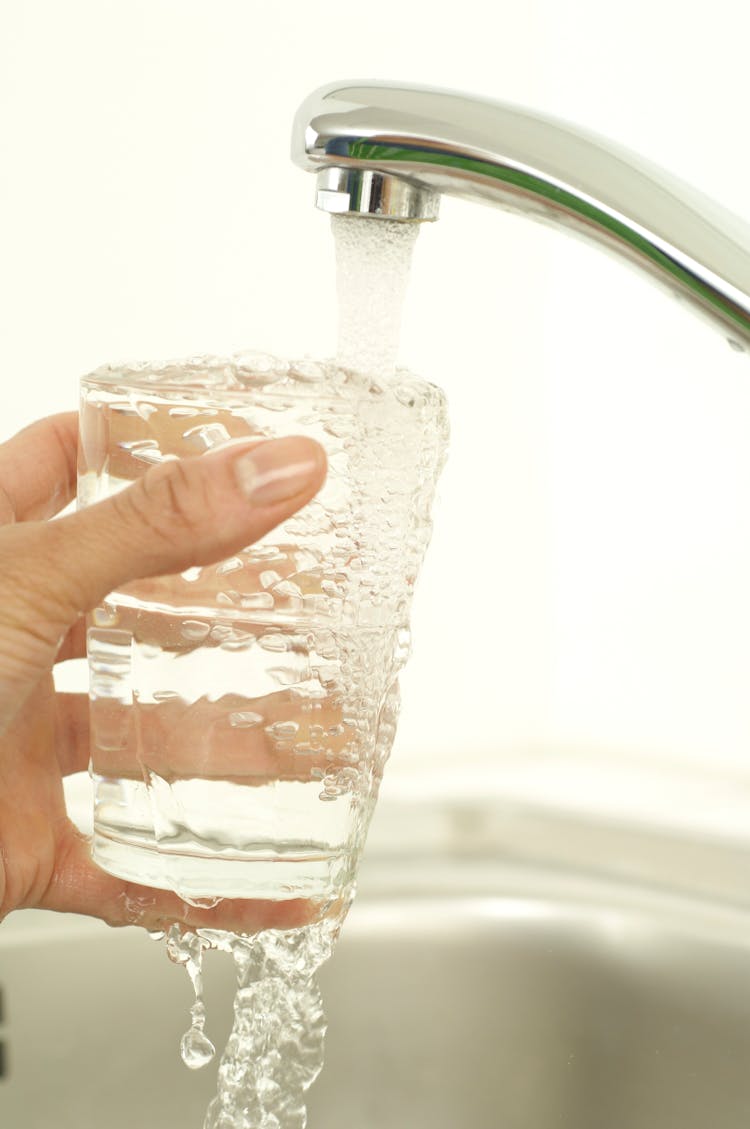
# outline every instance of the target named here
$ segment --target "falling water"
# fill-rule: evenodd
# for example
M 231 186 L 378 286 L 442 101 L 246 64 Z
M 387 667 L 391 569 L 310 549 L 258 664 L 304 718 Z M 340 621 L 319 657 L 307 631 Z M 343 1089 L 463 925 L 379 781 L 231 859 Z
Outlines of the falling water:
M 234 1025 L 219 1065 L 217 1094 L 207 1112 L 203 1129 L 304 1129 L 306 1122 L 305 1093 L 322 1068 L 325 1021 L 315 975 L 331 952 L 349 904 L 343 898 L 340 911 L 314 924 L 287 930 L 270 929 L 249 937 L 210 928 L 185 933 L 174 925 L 166 938 L 170 959 L 186 967 L 195 991 L 190 1027 L 181 1044 L 182 1058 L 191 1069 L 203 1066 L 213 1057 L 214 1049 L 204 1030 L 206 1016 L 202 995 L 202 960 L 205 950 L 218 948 L 234 960 L 238 985 L 234 1008 Z M 419 225 L 358 217 L 332 217 L 336 248 L 339 326 L 336 362 L 339 368 L 369 375 L 386 384 L 392 382 L 395 399 L 412 410 L 427 385 L 400 370 L 395 381 L 402 308 L 408 280 L 411 258 Z M 447 428 L 442 397 L 435 407 L 434 459 L 438 470 L 444 457 Z M 424 526 L 424 549 L 429 535 L 429 524 L 424 516 L 417 521 Z
M 338 310 L 339 316 L 337 361 L 342 367 L 384 378 L 393 376 L 398 352 L 403 306 L 409 278 L 411 260 L 420 224 L 356 216 L 333 216 L 331 223 L 336 246 Z

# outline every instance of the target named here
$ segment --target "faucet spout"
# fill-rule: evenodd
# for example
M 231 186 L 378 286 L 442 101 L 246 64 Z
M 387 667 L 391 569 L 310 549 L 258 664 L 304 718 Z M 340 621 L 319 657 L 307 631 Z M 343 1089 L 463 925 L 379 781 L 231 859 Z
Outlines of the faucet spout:
M 375 216 L 413 222 L 436 219 L 442 193 L 487 203 L 563 228 L 589 239 L 638 267 L 720 328 L 735 348 L 750 351 L 750 226 L 651 162 L 607 140 L 559 120 L 514 106 L 447 91 L 392 83 L 339 82 L 322 87 L 307 98 L 295 116 L 291 158 L 303 169 L 317 173 L 316 206 L 331 213 Z

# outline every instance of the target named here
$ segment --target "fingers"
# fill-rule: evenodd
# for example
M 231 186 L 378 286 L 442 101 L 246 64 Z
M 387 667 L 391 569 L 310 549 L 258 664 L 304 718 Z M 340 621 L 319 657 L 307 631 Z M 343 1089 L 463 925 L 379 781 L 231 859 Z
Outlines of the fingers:
M 327 465 L 323 447 L 308 438 L 291 437 L 238 446 L 231 445 L 197 458 L 169 462 L 153 468 L 129 488 L 97 504 L 44 527 L 55 539 L 56 576 L 51 578 L 70 617 L 94 608 L 109 592 L 131 580 L 184 571 L 190 566 L 212 563 L 252 543 L 309 501 L 322 485 Z
M 21 521 L 46 519 L 58 512 L 75 496 L 78 424 L 77 412 L 69 412 L 52 416 L 32 424 L 0 446 L 0 524 Z
M 58 849 L 58 860 L 54 874 L 37 908 L 79 913 L 99 917 L 111 925 L 138 925 L 150 930 L 163 930 L 175 921 L 193 929 L 201 927 L 226 929 L 241 933 L 250 933 L 269 928 L 292 928 L 307 924 L 320 915 L 321 907 L 316 903 L 301 899 L 291 899 L 286 901 L 223 899 L 212 909 L 195 907 L 185 902 L 174 893 L 128 883 L 103 872 L 91 861 L 88 842 L 72 824 L 67 824 Z
M 52 665 L 69 630 L 81 614 L 94 608 L 110 591 L 138 578 L 181 572 L 190 566 L 215 562 L 252 543 L 308 502 L 322 485 L 327 468 L 324 449 L 311 439 L 291 437 L 226 447 L 195 458 L 165 463 L 153 468 L 129 488 L 79 512 L 52 522 L 28 522 L 0 529 L 0 691 L 0 726 L 4 723 L 41 674 Z

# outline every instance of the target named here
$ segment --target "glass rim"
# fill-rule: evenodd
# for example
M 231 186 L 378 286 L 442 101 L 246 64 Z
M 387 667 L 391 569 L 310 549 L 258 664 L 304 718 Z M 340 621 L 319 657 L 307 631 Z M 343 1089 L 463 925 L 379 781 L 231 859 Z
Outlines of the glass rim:
M 404 366 L 396 366 L 392 378 L 345 368 L 331 358 L 320 360 L 307 356 L 297 360 L 274 357 L 269 354 L 257 354 L 258 365 L 255 369 L 250 355 L 239 353 L 224 357 L 208 355 L 161 360 L 120 362 L 105 364 L 79 378 L 79 384 L 115 389 L 132 389 L 154 394 L 161 390 L 193 398 L 196 394 L 224 399 L 235 397 L 240 401 L 262 397 L 276 399 L 294 397 L 335 403 L 374 402 L 390 388 L 395 388 L 405 380 L 416 380 L 439 392 L 438 387 Z M 203 372 L 220 374 L 222 369 L 242 370 L 249 375 L 249 383 L 232 385 L 191 382 L 173 379 L 172 372 L 181 367 L 194 372 L 196 378 Z M 306 376 L 304 369 L 312 366 L 345 376 L 333 385 L 323 376 Z M 259 383 L 252 383 L 253 375 L 257 376 Z

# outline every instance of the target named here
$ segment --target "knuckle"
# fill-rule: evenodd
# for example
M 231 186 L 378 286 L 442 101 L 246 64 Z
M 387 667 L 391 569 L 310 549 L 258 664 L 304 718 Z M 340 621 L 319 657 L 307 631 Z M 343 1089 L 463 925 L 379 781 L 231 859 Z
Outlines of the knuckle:
M 178 460 L 150 471 L 130 489 L 115 497 L 121 505 L 130 507 L 130 516 L 154 538 L 171 543 L 178 537 L 196 533 L 200 524 L 201 507 L 197 498 L 195 485 L 187 468 Z

